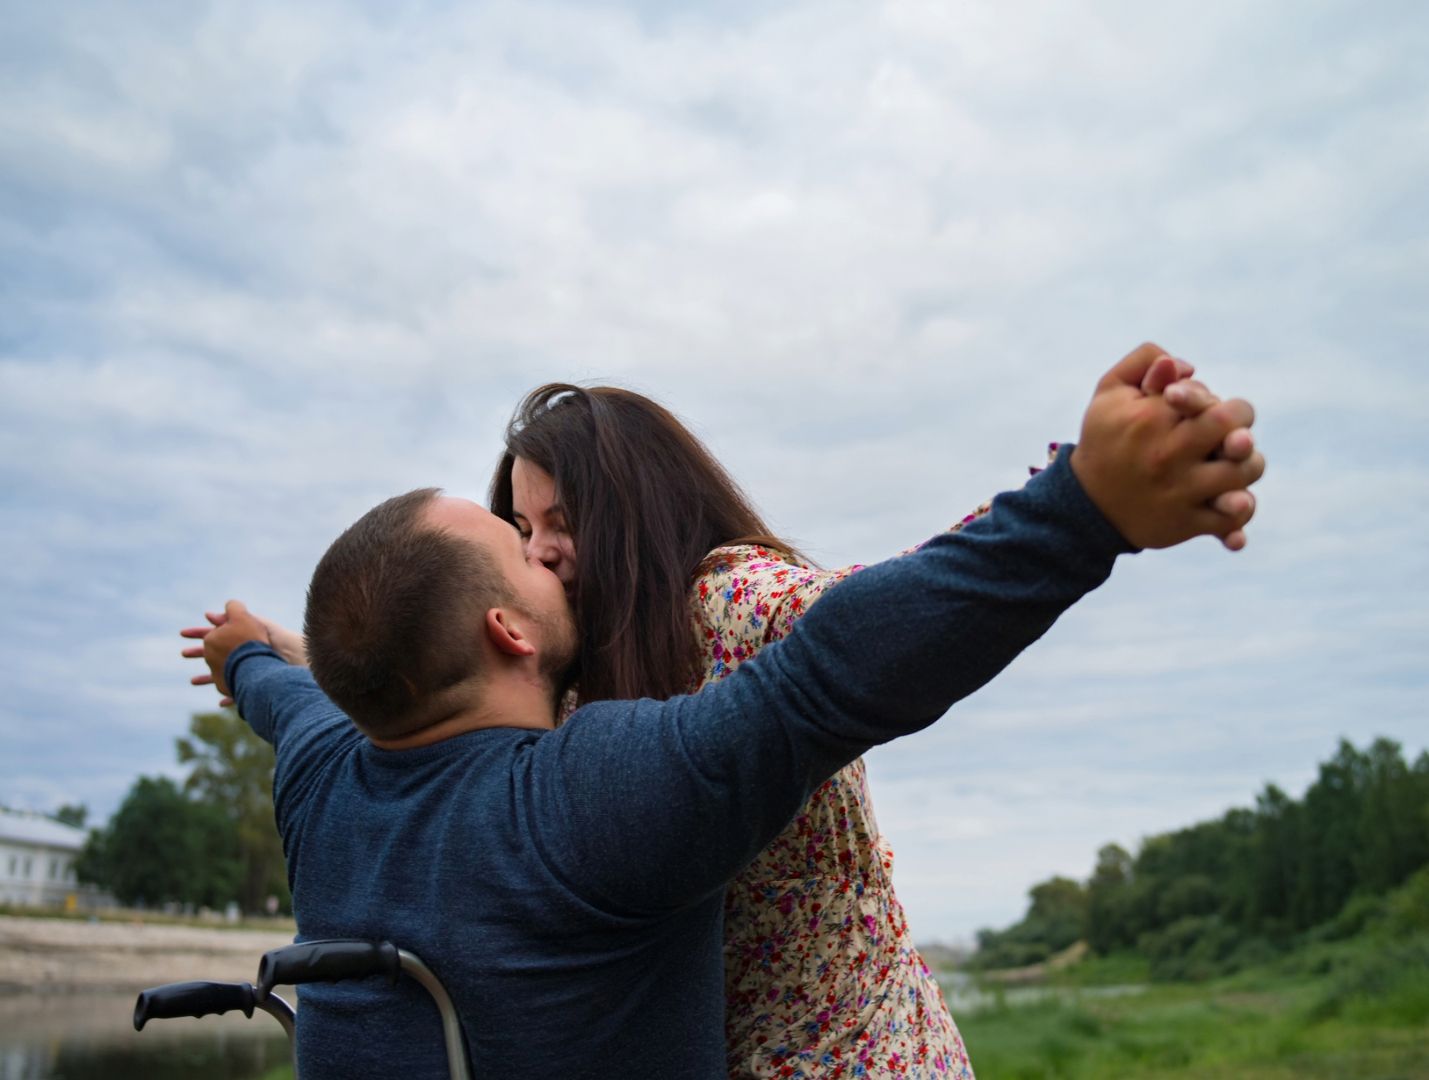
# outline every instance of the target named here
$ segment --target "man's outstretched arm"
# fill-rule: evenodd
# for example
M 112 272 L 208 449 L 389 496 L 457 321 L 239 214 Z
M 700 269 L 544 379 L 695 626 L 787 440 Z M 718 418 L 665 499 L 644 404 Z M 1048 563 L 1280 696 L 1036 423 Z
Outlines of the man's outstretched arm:
M 618 910 L 659 912 L 716 888 L 773 837 L 819 783 L 869 747 L 924 727 L 992 678 L 1051 626 L 1061 612 L 1108 577 L 1117 554 L 1242 529 L 1254 511 L 1248 497 L 1229 499 L 1229 514 L 1206 504 L 1247 489 L 1265 467 L 1256 453 L 1240 463 L 1208 459 L 1229 433 L 1254 419 L 1245 402 L 1222 402 L 1185 426 L 1171 405 L 1136 388 L 1159 351 L 1149 347 L 1132 353 L 1100 383 L 1083 427 L 1084 441 L 1021 490 L 998 496 L 991 513 L 956 533 L 941 534 L 917 553 L 869 568 L 830 589 L 787 638 L 768 647 L 730 678 L 691 697 L 660 703 L 600 703 L 579 711 L 537 753 L 550 756 L 549 787 L 536 793 L 562 823 L 550 849 L 571 860 L 570 878 L 595 883 L 594 901 Z M 621 792 L 613 809 L 609 791 Z
M 351 728 L 351 723 L 318 688 L 308 668 L 289 664 L 266 637 L 266 621 L 250 613 L 241 601 L 229 600 L 220 619 L 203 637 L 202 656 L 210 672 L 210 680 L 221 695 L 236 697 L 240 713 L 259 736 L 276 746 L 289 734 L 286 729 L 293 718 L 321 713 L 324 720 L 340 719 L 343 729 Z M 251 667 L 253 675 L 246 674 L 238 693 L 234 693 L 235 672 L 241 667 Z

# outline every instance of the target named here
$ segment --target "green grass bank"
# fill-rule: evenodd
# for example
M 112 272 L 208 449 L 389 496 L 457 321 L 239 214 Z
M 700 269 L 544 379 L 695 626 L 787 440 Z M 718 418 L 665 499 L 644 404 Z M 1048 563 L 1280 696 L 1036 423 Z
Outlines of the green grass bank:
M 1079 989 L 1124 982 L 1137 974 L 1138 961 L 1124 957 L 1090 961 L 1056 981 L 1064 996 L 1022 1005 L 998 1004 L 957 1018 L 981 1080 L 1182 1080 L 1216 1078 L 1231 1080 L 1429 1080 L 1429 933 L 1407 937 L 1369 937 L 1312 945 L 1264 965 L 1208 982 L 1153 985 L 1138 994 L 1102 998 Z

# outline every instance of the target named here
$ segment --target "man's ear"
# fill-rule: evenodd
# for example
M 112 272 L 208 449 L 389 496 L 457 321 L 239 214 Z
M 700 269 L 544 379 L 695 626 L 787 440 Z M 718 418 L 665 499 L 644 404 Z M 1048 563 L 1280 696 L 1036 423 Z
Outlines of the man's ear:
M 536 655 L 536 648 L 527 638 L 508 610 L 500 608 L 490 608 L 485 614 L 485 628 L 489 640 L 496 650 L 507 655 L 520 657 Z

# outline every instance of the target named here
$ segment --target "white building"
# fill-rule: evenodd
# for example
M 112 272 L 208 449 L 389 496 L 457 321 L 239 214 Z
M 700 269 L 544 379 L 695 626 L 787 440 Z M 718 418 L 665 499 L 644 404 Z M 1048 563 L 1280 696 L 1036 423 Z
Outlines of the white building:
M 56 821 L 43 815 L 0 808 L 0 904 L 35 906 L 68 906 L 74 904 L 89 907 L 109 900 L 93 886 L 78 884 L 74 866 L 86 839 L 85 831 Z

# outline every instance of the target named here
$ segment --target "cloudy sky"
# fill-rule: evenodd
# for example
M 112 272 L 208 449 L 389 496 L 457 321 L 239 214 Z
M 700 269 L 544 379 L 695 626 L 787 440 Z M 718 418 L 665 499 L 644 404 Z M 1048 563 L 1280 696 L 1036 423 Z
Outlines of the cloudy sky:
M 882 0 L 797 2 L 225 3 L 154 2 L 10 5 L 0 51 L 0 804 L 46 810 L 81 800 L 102 820 L 140 773 L 176 772 L 172 741 L 211 696 L 189 687 L 176 630 L 230 595 L 294 624 L 313 562 L 341 528 L 383 496 L 428 483 L 481 498 L 510 407 L 527 388 L 551 379 L 619 382 L 658 397 L 691 422 L 779 527 L 827 565 L 875 560 L 915 542 L 1022 477 L 1050 439 L 1072 439 L 1096 377 L 1137 342 L 1150 338 L 1195 362 L 1217 392 L 1252 398 L 1270 467 L 1248 550 L 1232 557 L 1209 540 L 1132 559 L 997 682 L 918 739 L 871 756 L 878 813 L 899 854 L 897 881 L 918 938 L 954 940 L 1019 917 L 1026 887 L 1056 872 L 1085 877 L 1097 849 L 1218 814 L 1273 781 L 1298 794 L 1341 738 L 1396 737 L 1415 755 L 1429 743 L 1429 66 L 1429 14 L 1416 3 Z

